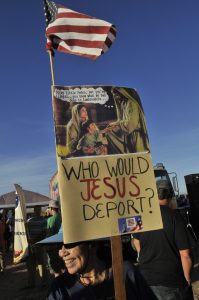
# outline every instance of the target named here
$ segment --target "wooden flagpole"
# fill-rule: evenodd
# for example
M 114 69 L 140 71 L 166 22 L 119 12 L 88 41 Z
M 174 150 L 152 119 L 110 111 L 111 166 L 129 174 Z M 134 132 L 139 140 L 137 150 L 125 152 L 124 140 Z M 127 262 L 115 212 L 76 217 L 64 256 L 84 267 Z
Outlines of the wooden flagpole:
M 121 236 L 114 236 L 116 237 L 111 237 L 111 244 L 112 260 L 112 264 L 114 281 L 115 299 L 118 300 L 126 300 L 126 295 L 125 284 L 123 267 L 123 263 L 122 246 Z
M 52 80 L 52 84 L 54 87 L 55 83 L 54 70 L 53 64 L 52 51 L 48 50 L 47 53 L 48 51 L 50 62 L 51 74 Z

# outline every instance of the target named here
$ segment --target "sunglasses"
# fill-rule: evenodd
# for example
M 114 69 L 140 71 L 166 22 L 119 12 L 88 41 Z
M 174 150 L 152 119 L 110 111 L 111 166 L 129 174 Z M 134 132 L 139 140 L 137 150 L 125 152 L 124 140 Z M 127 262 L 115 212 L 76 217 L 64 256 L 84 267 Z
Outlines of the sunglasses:
M 61 249 L 63 245 L 66 249 L 70 249 L 78 246 L 82 244 L 81 242 L 75 242 L 77 243 L 63 244 L 61 245 Z

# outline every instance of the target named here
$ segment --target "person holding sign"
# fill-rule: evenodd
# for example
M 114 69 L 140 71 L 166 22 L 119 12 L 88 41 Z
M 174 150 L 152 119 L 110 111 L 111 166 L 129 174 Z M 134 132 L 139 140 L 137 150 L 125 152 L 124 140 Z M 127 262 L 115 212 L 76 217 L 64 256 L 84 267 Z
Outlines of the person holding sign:
M 107 251 L 108 247 L 104 245 L 104 239 L 91 241 L 87 241 L 70 244 L 63 244 L 63 234 L 61 230 L 58 234 L 53 237 L 48 238 L 38 243 L 42 244 L 56 243 L 60 245 L 59 255 L 63 260 L 66 268 L 66 272 L 55 278 L 50 288 L 47 298 L 49 300 L 67 300 L 71 299 L 76 300 L 102 300 L 100 299 L 111 300 L 115 299 L 114 292 L 114 283 L 110 255 L 107 255 Z M 156 299 L 145 283 L 136 267 L 130 262 L 124 262 L 124 273 L 126 292 L 126 300 L 154 300 Z
M 179 213 L 169 208 L 169 204 L 172 196 L 171 188 L 167 180 L 159 180 L 157 183 L 157 188 L 163 223 L 163 229 L 133 234 L 134 245 L 139 255 L 139 267 L 143 276 L 159 300 L 177 300 L 188 299 L 182 297 L 185 290 L 187 291 L 190 285 L 191 277 L 190 277 L 192 262 L 190 256 L 188 235 L 184 221 Z
M 103 131 L 107 131 L 106 136 L 108 143 L 108 154 L 132 153 L 139 152 L 149 151 L 149 143 L 147 131 L 144 114 L 141 104 L 131 95 L 132 90 L 116 87 L 112 88 L 112 92 L 116 107 L 117 115 L 117 121 L 110 123 L 108 127 Z

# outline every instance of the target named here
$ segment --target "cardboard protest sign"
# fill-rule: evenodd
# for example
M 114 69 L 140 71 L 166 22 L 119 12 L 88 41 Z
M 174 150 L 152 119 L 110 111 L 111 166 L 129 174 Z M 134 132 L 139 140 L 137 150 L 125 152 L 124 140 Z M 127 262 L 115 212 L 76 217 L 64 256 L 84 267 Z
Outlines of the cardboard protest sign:
M 161 225 L 161 219 L 159 213 L 159 206 L 155 196 L 155 186 L 153 178 L 153 170 L 149 153 L 143 154 L 127 154 L 119 157 L 116 155 L 111 155 L 95 157 L 87 157 L 80 159 L 69 159 L 61 162 L 59 166 L 59 177 L 61 189 L 63 225 L 66 229 L 65 236 L 66 241 L 74 242 L 74 240 L 91 239 L 98 237 L 112 236 L 136 231 L 158 229 Z
M 91 86 L 65 87 L 53 86 L 53 108 L 57 157 L 59 190 L 61 201 L 64 241 L 68 243 L 78 241 L 123 234 L 128 232 L 143 231 L 161 228 L 162 224 L 151 158 L 145 118 L 141 102 L 136 91 L 128 88 L 107 86 Z

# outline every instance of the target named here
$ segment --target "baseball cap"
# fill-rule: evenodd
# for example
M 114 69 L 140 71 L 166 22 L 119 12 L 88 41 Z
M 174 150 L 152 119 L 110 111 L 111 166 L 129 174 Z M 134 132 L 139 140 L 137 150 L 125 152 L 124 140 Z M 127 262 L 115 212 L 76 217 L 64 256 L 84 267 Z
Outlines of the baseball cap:
M 49 203 L 48 207 L 51 208 L 60 208 L 59 200 L 53 200 L 53 199 L 49 201 Z

